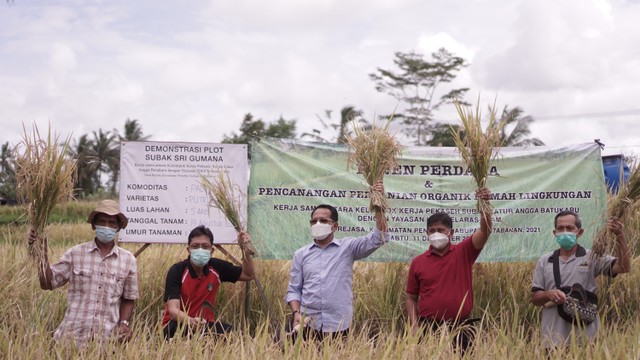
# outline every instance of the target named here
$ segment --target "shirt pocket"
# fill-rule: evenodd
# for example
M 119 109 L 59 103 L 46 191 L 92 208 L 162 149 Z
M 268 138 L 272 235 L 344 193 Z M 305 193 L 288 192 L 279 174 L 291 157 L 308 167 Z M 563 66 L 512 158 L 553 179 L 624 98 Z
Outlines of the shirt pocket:
M 71 280 L 69 284 L 70 286 L 70 291 L 76 293 L 88 293 L 90 290 L 91 280 L 93 273 L 91 269 L 77 268 L 73 268 Z
M 115 298 L 120 298 L 123 292 L 124 285 L 126 277 L 123 275 L 116 273 L 110 273 L 108 276 L 108 287 L 110 291 L 109 295 Z

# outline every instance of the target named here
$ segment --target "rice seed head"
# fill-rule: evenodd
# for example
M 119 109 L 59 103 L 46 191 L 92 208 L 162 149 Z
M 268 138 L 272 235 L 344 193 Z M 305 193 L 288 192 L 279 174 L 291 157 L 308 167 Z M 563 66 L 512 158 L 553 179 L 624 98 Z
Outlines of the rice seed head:
M 457 149 L 465 165 L 469 168 L 472 175 L 478 188 L 482 188 L 487 186 L 487 181 L 491 163 L 497 156 L 502 143 L 501 131 L 505 124 L 505 121 L 498 121 L 495 102 L 489 109 L 489 121 L 486 130 L 483 131 L 482 124 L 482 115 L 480 109 L 480 98 L 478 97 L 475 110 L 470 107 L 465 106 L 455 100 L 454 104 L 462 125 L 458 131 L 451 127 L 451 132 Z M 491 211 L 490 203 L 479 199 L 478 204 L 478 210 Z
M 609 194 L 609 198 L 607 210 L 607 217 L 614 217 L 623 220 L 632 215 L 634 209 L 638 206 L 640 198 L 640 164 L 636 162 L 630 166 L 630 175 L 627 183 L 620 182 L 617 194 Z M 591 249 L 592 253 L 596 258 L 607 253 L 613 253 L 616 245 L 614 238 L 609 232 L 605 224 L 598 230 Z
M 44 232 L 54 207 L 58 204 L 63 204 L 73 198 L 73 189 L 77 175 L 77 161 L 69 156 L 70 134 L 61 144 L 59 135 L 54 134 L 49 126 L 46 138 L 42 137 L 35 124 L 30 134 L 23 123 L 23 139 L 15 148 L 17 191 L 19 199 L 27 203 L 27 214 L 31 228 L 35 230 L 38 241 L 28 244 L 29 252 L 33 258 L 43 260 L 47 251 Z
M 215 173 L 210 175 L 210 178 L 202 174 L 199 175 L 199 181 L 209 199 L 209 207 L 218 209 L 227 219 L 238 233 L 245 229 L 245 223 L 241 216 L 241 212 L 243 201 L 246 196 L 237 184 L 232 183 L 228 173 L 220 169 Z M 251 243 L 246 243 L 241 245 L 242 251 L 251 256 L 256 255 L 257 251 Z
M 353 128 L 350 136 L 347 137 L 347 143 L 350 153 L 348 160 L 348 166 L 355 166 L 356 170 L 362 175 L 369 186 L 370 204 L 370 210 L 375 212 L 379 208 L 383 213 L 388 207 L 387 201 L 384 195 L 371 191 L 371 187 L 377 180 L 383 180 L 384 174 L 394 169 L 397 165 L 397 159 L 402 152 L 402 147 L 392 134 L 389 133 L 389 125 L 393 118 L 389 118 L 384 126 L 378 126 L 374 121 L 369 129 L 357 124 L 352 124 Z

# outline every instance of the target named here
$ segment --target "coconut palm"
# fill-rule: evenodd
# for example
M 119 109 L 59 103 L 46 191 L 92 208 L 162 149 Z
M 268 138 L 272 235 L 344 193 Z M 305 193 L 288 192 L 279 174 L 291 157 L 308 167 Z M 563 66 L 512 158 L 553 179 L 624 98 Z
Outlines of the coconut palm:
M 349 123 L 355 120 L 359 123 L 367 123 L 362 117 L 363 113 L 361 110 L 357 110 L 354 106 L 344 106 L 340 111 L 340 123 L 331 124 L 327 122 L 333 121 L 332 116 L 333 110 L 325 110 L 324 119 L 317 115 L 318 120 L 322 126 L 322 129 L 313 129 L 311 133 L 304 133 L 301 135 L 301 139 L 308 138 L 315 141 L 327 143 L 335 141 L 333 140 L 328 140 L 321 135 L 323 130 L 331 129 L 338 132 L 335 143 L 347 144 L 348 127 Z M 365 126 L 365 130 L 369 128 Z
M 69 149 L 70 155 L 77 159 L 77 172 L 78 170 L 75 188 L 75 198 L 82 198 L 93 193 L 97 190 L 98 186 L 95 182 L 96 175 L 99 165 L 99 161 L 93 154 L 93 140 L 89 139 L 88 135 L 84 134 L 77 139 Z
M 152 136 L 148 135 L 143 135 L 142 127 L 137 119 L 131 119 L 127 118 L 124 125 L 124 134 L 120 134 L 117 129 L 112 130 L 117 136 L 119 142 L 126 141 L 146 141 Z
M 93 134 L 93 143 L 91 149 L 92 155 L 99 160 L 99 165 L 95 174 L 94 180 L 97 185 L 98 183 L 98 190 L 103 188 L 101 180 L 103 173 L 110 173 L 109 185 L 111 194 L 115 194 L 115 191 L 119 174 L 119 155 L 118 146 L 116 140 L 117 135 L 109 131 L 104 132 L 101 128 L 98 132 L 94 131 Z
M 545 144 L 540 139 L 536 138 L 526 138 L 530 135 L 531 131 L 529 127 L 534 120 L 534 118 L 528 115 L 523 117 L 523 111 L 519 106 L 512 109 L 510 109 L 505 105 L 499 122 L 504 121 L 505 126 L 502 128 L 501 133 L 502 146 L 540 146 Z M 507 129 L 512 129 L 508 134 Z

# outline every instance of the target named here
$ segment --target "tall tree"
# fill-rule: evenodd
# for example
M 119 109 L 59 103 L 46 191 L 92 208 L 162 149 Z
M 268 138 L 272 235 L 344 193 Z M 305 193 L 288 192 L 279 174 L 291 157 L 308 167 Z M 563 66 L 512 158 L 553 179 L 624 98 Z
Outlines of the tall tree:
M 142 126 L 140 124 L 137 119 L 131 119 L 127 118 L 124 125 L 124 130 L 123 134 L 120 134 L 117 129 L 114 129 L 114 133 L 117 135 L 119 142 L 126 141 L 143 141 L 148 140 L 152 136 L 143 134 Z
M 92 153 L 99 161 L 99 166 L 94 179 L 96 184 L 102 189 L 102 175 L 105 173 L 109 174 L 108 186 L 111 194 L 115 194 L 116 192 L 117 181 L 119 174 L 119 166 L 113 166 L 119 162 L 119 153 L 116 141 L 116 135 L 110 131 L 105 132 L 100 128 L 97 133 L 95 130 L 93 133 L 93 145 L 91 149 Z
M 433 114 L 441 105 L 451 102 L 455 99 L 462 102 L 468 88 L 452 89 L 438 97 L 436 95 L 439 88 L 442 84 L 451 82 L 462 68 L 467 66 L 463 58 L 456 56 L 442 48 L 431 54 L 431 61 L 425 60 L 423 55 L 412 51 L 408 53 L 396 52 L 394 62 L 400 71 L 395 71 L 378 68 L 376 72 L 369 74 L 371 80 L 375 82 L 378 91 L 387 93 L 406 105 L 404 113 L 393 115 L 397 118 L 402 118 L 405 125 L 405 133 L 410 137 L 415 138 L 415 145 L 426 145 L 429 138 L 428 126 L 433 119 Z
M 534 118 L 528 115 L 523 117 L 523 111 L 519 106 L 511 109 L 505 106 L 501 115 L 500 119 L 505 122 L 505 126 L 502 128 L 501 135 L 501 139 L 503 143 L 503 146 L 540 146 L 545 144 L 540 139 L 536 138 L 527 138 L 531 133 L 530 126 L 534 119 Z M 507 133 L 507 129 L 511 129 L 509 133 Z
M 139 123 L 137 119 L 132 119 L 126 118 L 124 126 L 124 132 L 121 134 L 117 129 L 113 129 L 113 133 L 117 138 L 114 147 L 115 154 L 108 159 L 107 168 L 108 166 L 111 175 L 110 184 L 110 190 L 112 194 L 116 194 L 117 185 L 119 180 L 120 166 L 121 144 L 124 141 L 145 141 L 152 137 L 149 135 L 144 135 L 141 124 Z
M 232 132 L 231 135 L 224 135 L 222 142 L 224 143 L 243 144 L 248 144 L 253 137 L 261 137 L 265 136 L 269 137 L 286 138 L 295 138 L 296 120 L 285 120 L 282 116 L 274 123 L 265 124 L 265 122 L 261 119 L 254 119 L 252 113 L 246 113 L 239 130 L 239 134 Z
M 75 196 L 78 198 L 82 198 L 94 194 L 98 187 L 98 185 L 95 181 L 96 177 L 96 173 L 99 167 L 100 161 L 94 156 L 93 149 L 94 145 L 88 134 L 84 134 L 76 140 L 70 148 L 70 155 L 77 159 L 77 178 L 75 187 L 76 191 Z
M 319 122 L 322 126 L 322 129 L 313 129 L 311 133 L 303 133 L 300 138 L 308 138 L 314 141 L 323 142 L 334 142 L 344 144 L 346 143 L 348 134 L 348 124 L 353 121 L 362 122 L 367 123 L 362 117 L 363 112 L 361 110 L 357 110 L 354 106 L 345 106 L 340 111 L 340 118 L 338 123 L 328 123 L 333 121 L 332 116 L 333 110 L 325 110 L 325 116 L 324 120 L 321 116 L 317 115 Z M 337 135 L 335 137 L 328 139 L 322 135 L 323 130 L 330 130 L 337 131 Z

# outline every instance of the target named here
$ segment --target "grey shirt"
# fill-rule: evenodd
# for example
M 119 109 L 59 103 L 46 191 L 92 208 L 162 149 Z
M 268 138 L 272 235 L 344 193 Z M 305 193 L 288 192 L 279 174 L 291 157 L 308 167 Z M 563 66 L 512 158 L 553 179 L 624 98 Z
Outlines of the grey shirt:
M 605 255 L 595 260 L 590 258 L 590 250 L 579 247 L 575 254 L 565 260 L 559 258 L 559 268 L 562 287 L 580 283 L 586 291 L 596 292 L 596 276 L 603 274 L 611 277 L 611 268 L 617 258 Z M 589 339 L 594 337 L 599 327 L 599 318 L 589 325 L 581 327 L 575 326 L 560 317 L 556 306 L 542 308 L 541 329 L 542 340 L 545 347 L 553 347 L 570 343 L 572 331 L 579 337 L 585 336 Z M 532 284 L 532 291 L 544 291 L 556 288 L 553 271 L 552 252 L 542 256 L 538 261 L 535 268 Z

